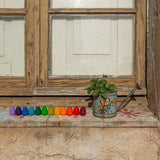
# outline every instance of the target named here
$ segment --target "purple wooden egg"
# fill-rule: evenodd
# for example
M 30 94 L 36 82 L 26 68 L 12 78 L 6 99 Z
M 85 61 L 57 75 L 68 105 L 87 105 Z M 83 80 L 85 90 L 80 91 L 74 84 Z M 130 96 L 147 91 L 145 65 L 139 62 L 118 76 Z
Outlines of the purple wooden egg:
M 10 107 L 9 112 L 10 115 L 13 116 L 15 115 L 15 108 L 14 107 Z
M 22 111 L 20 107 L 18 106 L 16 109 L 15 113 L 17 116 L 22 115 Z

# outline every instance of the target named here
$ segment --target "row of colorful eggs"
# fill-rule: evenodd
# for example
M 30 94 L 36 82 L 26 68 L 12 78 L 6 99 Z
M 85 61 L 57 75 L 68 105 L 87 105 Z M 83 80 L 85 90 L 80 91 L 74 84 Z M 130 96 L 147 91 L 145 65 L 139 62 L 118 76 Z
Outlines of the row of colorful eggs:
M 81 107 L 79 111 L 79 107 L 75 106 L 73 110 L 72 107 L 67 107 L 67 110 L 65 106 L 61 107 L 61 109 L 58 107 L 52 108 L 54 107 L 50 106 L 47 111 L 47 107 L 45 106 L 42 107 L 42 111 L 40 107 L 36 107 L 36 109 L 33 109 L 35 108 L 31 106 L 29 109 L 29 111 L 27 107 L 23 107 L 23 109 L 20 108 L 22 107 L 18 107 L 15 109 L 14 107 L 10 107 L 9 112 L 10 115 L 12 116 L 17 115 L 17 116 L 21 115 L 25 116 L 30 115 L 30 116 L 37 115 L 37 116 L 42 114 L 42 115 L 46 116 L 44 115 L 60 115 L 64 116 L 66 115 L 70 116 L 75 115 L 79 115 L 83 116 L 86 115 L 86 111 L 85 107 Z

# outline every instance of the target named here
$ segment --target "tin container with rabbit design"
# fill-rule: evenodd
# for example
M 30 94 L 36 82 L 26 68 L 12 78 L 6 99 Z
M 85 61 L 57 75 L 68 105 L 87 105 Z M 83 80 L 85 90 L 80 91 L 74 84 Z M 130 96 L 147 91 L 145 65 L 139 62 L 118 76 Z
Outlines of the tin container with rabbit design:
M 110 118 L 116 116 L 117 108 L 117 91 L 108 91 L 108 95 L 106 99 L 104 99 L 100 94 L 98 97 L 94 97 L 93 104 L 93 114 L 98 117 Z

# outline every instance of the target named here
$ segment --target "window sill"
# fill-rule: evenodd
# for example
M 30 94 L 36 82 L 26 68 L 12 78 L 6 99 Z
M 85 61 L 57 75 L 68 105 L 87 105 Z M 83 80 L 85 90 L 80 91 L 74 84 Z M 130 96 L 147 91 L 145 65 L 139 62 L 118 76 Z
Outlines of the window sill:
M 81 127 L 102 128 L 127 128 L 125 127 L 132 128 L 140 127 L 149 128 L 157 128 L 160 123 L 157 119 L 148 108 L 146 105 L 142 106 L 144 105 L 137 106 L 133 104 L 129 105 L 127 105 L 127 107 L 123 109 L 118 112 L 116 117 L 107 119 L 105 118 L 98 118 L 93 116 L 92 113 L 92 108 L 87 108 L 87 112 L 86 116 L 70 116 L 72 117 L 66 116 L 54 116 L 56 115 L 50 116 L 24 116 L 11 116 L 7 113 L 9 113 L 9 107 L 4 107 L 0 108 L 0 128 L 19 128 L 46 127 Z

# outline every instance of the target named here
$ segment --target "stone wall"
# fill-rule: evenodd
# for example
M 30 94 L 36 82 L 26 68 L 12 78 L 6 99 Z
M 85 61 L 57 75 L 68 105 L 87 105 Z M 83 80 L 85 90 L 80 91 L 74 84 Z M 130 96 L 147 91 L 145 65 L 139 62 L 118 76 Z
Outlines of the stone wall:
M 54 128 L 20 128 L 0 129 L 0 159 L 3 160 L 160 160 L 160 133 L 157 128 L 76 128 L 62 128 L 56 127 Z

